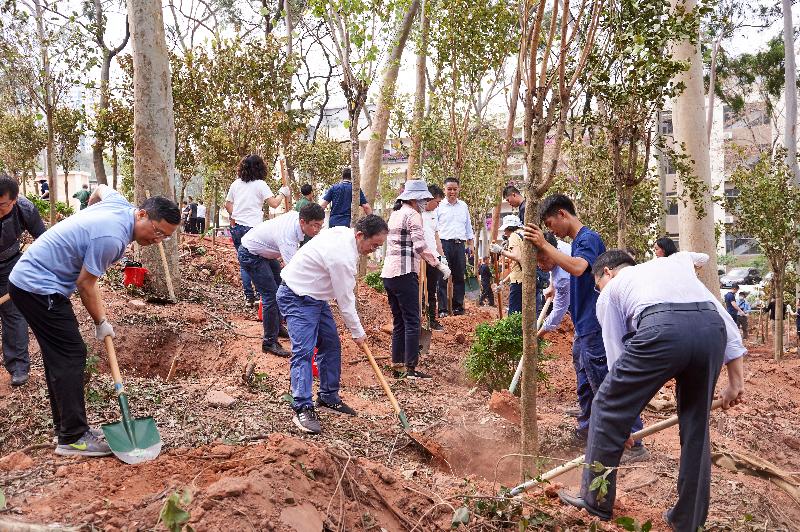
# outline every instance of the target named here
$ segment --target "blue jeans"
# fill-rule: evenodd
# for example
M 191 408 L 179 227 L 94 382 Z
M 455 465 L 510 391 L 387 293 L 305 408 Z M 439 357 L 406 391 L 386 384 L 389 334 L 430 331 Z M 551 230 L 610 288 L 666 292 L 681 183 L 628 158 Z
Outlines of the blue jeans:
M 573 353 L 573 361 L 577 378 L 577 392 L 581 413 L 578 418 L 578 431 L 584 433 L 588 431 L 592 403 L 596 394 L 608 373 L 607 359 L 601 331 L 599 330 L 580 336 L 574 336 Z M 640 416 L 637 417 L 630 432 L 634 432 L 642 429 L 643 423 Z
M 237 254 L 241 244 L 241 238 L 252 228 L 247 226 L 237 224 L 231 227 L 230 230 L 232 241 Z M 253 284 L 250 276 L 246 270 L 242 266 L 240 261 L 240 273 L 244 294 L 247 299 L 254 299 L 255 295 L 252 284 Z
M 515 313 L 522 313 L 522 283 L 516 283 L 512 282 L 509 286 L 508 311 L 508 315 Z
M 277 292 L 277 303 L 281 314 L 285 317 L 292 346 L 292 355 L 290 361 L 291 389 L 294 401 L 292 407 L 297 411 L 306 406 L 312 406 L 312 359 L 314 348 L 318 349 L 316 360 L 319 371 L 320 383 L 318 397 L 327 404 L 335 404 L 341 401 L 339 394 L 341 367 L 341 346 L 336 326 L 328 302 L 317 300 L 309 296 L 299 296 L 282 283 Z
M 250 253 L 246 247 L 241 246 L 238 251 L 238 258 L 241 269 L 247 273 L 254 284 L 262 302 L 263 344 L 273 344 L 277 342 L 280 323 L 280 314 L 277 307 L 276 298 L 276 291 L 281 280 L 280 275 L 280 265 L 277 259 L 269 259 Z

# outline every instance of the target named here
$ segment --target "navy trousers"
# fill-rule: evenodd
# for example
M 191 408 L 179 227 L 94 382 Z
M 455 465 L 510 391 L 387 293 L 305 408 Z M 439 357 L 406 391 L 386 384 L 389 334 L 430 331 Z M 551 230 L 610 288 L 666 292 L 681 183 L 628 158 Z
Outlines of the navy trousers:
M 643 310 L 636 333 L 625 342 L 625 350 L 601 385 L 593 402 L 586 454 L 586 463 L 601 462 L 607 469 L 618 466 L 631 425 L 648 402 L 668 380 L 675 378 L 680 432 L 681 452 L 677 491 L 678 499 L 668 516 L 675 529 L 681 531 L 694 531 L 705 523 L 709 507 L 711 466 L 709 432 L 710 408 L 721 367 L 727 338 L 724 322 L 712 303 L 674 304 L 675 310 L 647 314 L 653 307 Z M 581 495 L 589 505 L 604 512 L 611 513 L 616 495 L 616 470 L 609 475 L 608 493 L 601 501 L 596 490 L 588 489 L 595 477 L 601 474 L 585 468 L 583 475 Z
M 2 340 L 3 362 L 6 369 L 11 375 L 18 373 L 29 373 L 30 367 L 28 325 L 25 319 L 15 304 L 10 301 L 0 306 L 0 317 L 2 321 Z M 21 255 L 17 256 L 4 263 L 0 264 L 0 294 L 8 293 L 8 276 Z
M 465 282 L 466 263 L 465 246 L 464 241 L 448 240 L 442 240 L 442 246 L 451 271 L 451 277 L 453 285 L 452 309 L 447 308 L 448 301 L 447 292 L 447 282 L 443 282 L 439 283 L 439 311 L 456 311 L 463 312 L 464 308 Z
M 276 292 L 281 281 L 280 274 L 280 264 L 277 259 L 268 259 L 251 253 L 246 247 L 241 246 L 238 251 L 238 257 L 242 270 L 246 272 L 253 283 L 262 301 L 263 344 L 272 344 L 277 342 L 280 323 L 280 315 L 276 301 Z
M 244 294 L 247 299 L 254 299 L 255 295 L 251 278 L 249 274 L 240 263 L 240 275 L 243 287 Z M 230 228 L 232 242 L 237 253 L 241 245 L 241 238 L 252 228 L 250 227 L 237 224 Z
M 338 404 L 341 400 L 339 395 L 341 368 L 341 345 L 334 319 L 328 302 L 317 300 L 309 296 L 299 296 L 282 283 L 277 292 L 277 301 L 280 312 L 285 318 L 292 346 L 292 355 L 290 361 L 290 376 L 293 399 L 293 407 L 298 413 L 303 406 L 313 406 L 312 397 L 312 359 L 314 348 L 318 350 L 316 360 L 319 371 L 320 386 L 318 395 L 326 404 Z

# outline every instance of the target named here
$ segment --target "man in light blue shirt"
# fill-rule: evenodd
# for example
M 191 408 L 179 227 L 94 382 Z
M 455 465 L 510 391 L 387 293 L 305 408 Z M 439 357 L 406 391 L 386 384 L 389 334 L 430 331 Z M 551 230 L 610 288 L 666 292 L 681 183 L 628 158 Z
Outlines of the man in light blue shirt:
M 560 324 L 568 309 L 570 301 L 570 274 L 557 265 L 549 256 L 539 253 L 537 257 L 538 268 L 545 272 L 550 272 L 550 286 L 545 292 L 545 297 L 553 297 L 552 309 L 539 330 L 537 336 L 542 337 L 547 333 L 556 329 Z M 571 255 L 571 245 L 555 238 L 552 232 L 547 232 L 544 237 L 550 244 L 566 255 Z
M 122 257 L 128 245 L 134 241 L 143 246 L 155 244 L 170 237 L 180 223 L 180 211 L 175 203 L 164 197 L 152 197 L 136 208 L 115 191 L 101 184 L 89 198 L 89 207 L 55 225 L 38 238 L 16 264 L 9 277 L 9 295 L 27 321 L 41 349 L 49 398 L 58 441 L 55 453 L 61 455 L 104 456 L 111 454 L 108 445 L 89 429 L 86 419 L 83 384 L 87 351 L 69 298 L 77 288 L 82 302 L 95 324 L 95 337 L 101 341 L 107 336 L 115 337 L 113 329 L 107 318 L 96 282 L 111 265 Z
M 467 204 L 458 198 L 460 187 L 458 179 L 448 177 L 444 182 L 445 201 L 441 202 L 437 210 L 437 221 L 439 234 L 446 260 L 446 264 L 450 267 L 453 286 L 452 309 L 447 307 L 448 299 L 446 282 L 441 282 L 438 289 L 439 311 L 439 317 L 446 317 L 450 311 L 455 315 L 464 315 L 465 274 L 466 270 L 466 249 L 472 250 L 474 235 Z

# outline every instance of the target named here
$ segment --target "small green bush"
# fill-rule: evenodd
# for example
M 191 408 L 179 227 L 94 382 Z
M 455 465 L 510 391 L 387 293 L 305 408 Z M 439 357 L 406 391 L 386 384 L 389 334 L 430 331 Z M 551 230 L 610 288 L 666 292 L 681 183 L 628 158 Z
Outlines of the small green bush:
M 466 370 L 468 377 L 478 383 L 486 386 L 490 391 L 507 389 L 510 384 L 522 355 L 523 346 L 522 323 L 522 313 L 515 313 L 500 320 L 488 323 L 483 323 L 477 326 L 475 332 L 475 338 L 465 361 Z M 548 343 L 540 340 L 539 344 L 540 354 L 540 360 L 546 359 L 544 352 Z M 544 381 L 548 378 L 540 368 L 536 379 Z
M 36 206 L 39 213 L 43 220 L 49 220 L 50 212 L 50 204 L 49 199 L 40 199 L 36 194 L 29 193 L 26 197 Z M 64 217 L 74 214 L 74 209 L 62 201 L 56 201 L 56 211 Z
M 381 293 L 385 293 L 385 290 L 381 276 L 381 270 L 377 270 L 364 275 L 364 282 L 369 286 Z

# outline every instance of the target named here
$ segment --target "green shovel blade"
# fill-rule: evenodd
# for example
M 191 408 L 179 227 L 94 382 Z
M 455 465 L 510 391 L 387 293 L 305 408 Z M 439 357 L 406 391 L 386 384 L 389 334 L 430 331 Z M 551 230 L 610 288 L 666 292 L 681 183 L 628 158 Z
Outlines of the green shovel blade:
M 113 453 L 122 461 L 129 464 L 135 464 L 154 459 L 159 455 L 162 444 L 159 432 L 152 417 L 138 418 L 131 418 L 125 393 L 118 395 L 122 416 L 122 420 L 118 422 L 102 425 L 102 429 L 107 442 Z

